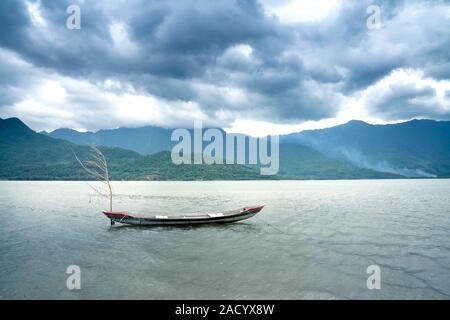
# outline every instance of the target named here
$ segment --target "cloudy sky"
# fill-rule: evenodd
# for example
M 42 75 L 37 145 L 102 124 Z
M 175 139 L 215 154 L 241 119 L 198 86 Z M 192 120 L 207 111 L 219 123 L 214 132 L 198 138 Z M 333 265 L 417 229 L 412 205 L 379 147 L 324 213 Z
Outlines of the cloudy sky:
M 309 128 L 323 128 L 357 118 L 372 123 L 398 122 L 415 118 L 450 119 L 450 2 L 445 1 L 241 0 L 190 1 L 178 0 L 159 1 L 137 0 L 60 0 L 0 0 L 0 117 L 19 117 L 35 130 L 49 130 L 65 126 L 81 130 L 149 125 L 172 127 L 192 126 L 193 119 L 203 120 L 204 124 L 255 135 L 287 133 Z M 79 5 L 81 12 L 81 29 L 68 29 L 66 25 L 69 5 Z

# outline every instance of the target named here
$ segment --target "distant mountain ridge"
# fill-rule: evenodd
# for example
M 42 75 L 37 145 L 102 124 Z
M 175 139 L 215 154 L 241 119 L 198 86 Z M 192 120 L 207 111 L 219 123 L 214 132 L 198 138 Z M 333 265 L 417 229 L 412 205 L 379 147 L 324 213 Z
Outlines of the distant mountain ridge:
M 173 144 L 170 139 L 172 130 L 154 126 L 144 126 L 146 127 L 132 128 L 123 128 L 100 130 L 96 132 L 81 132 L 71 129 L 64 128 L 55 130 L 49 133 L 43 132 L 51 137 L 66 140 L 81 145 L 98 145 L 114 147 L 120 147 L 138 152 L 143 155 L 147 155 L 166 150 L 170 150 Z
M 85 159 L 90 150 L 88 146 L 81 146 L 65 140 L 53 138 L 33 131 L 17 118 L 0 119 L 0 180 L 90 180 L 75 158 L 75 153 L 80 159 Z M 261 176 L 258 169 L 239 165 L 175 165 L 170 161 L 170 152 L 164 151 L 148 156 L 142 156 L 136 152 L 115 147 L 109 147 L 101 146 L 100 149 L 107 159 L 112 180 L 204 180 L 257 179 L 271 178 Z
M 450 121 L 422 120 L 413 120 L 397 124 L 373 125 L 357 120 L 353 120 L 345 124 L 325 129 L 311 130 L 280 136 L 280 143 L 294 143 L 309 147 L 320 153 L 329 159 L 370 170 L 408 177 L 450 177 Z M 75 143 L 87 145 L 91 144 L 122 147 L 146 155 L 165 150 L 170 150 L 175 143 L 170 140 L 171 130 L 152 126 L 137 128 L 123 128 L 82 133 L 69 129 L 59 129 L 47 134 L 52 137 L 65 139 Z M 285 164 L 289 162 L 289 158 L 283 157 Z
M 398 178 L 398 175 L 382 173 L 357 167 L 353 165 L 329 158 L 307 146 L 297 143 L 291 144 L 280 144 L 280 173 L 275 176 L 261 176 L 258 165 L 174 165 L 171 160 L 169 151 L 161 151 L 150 155 L 144 156 L 136 152 L 117 147 L 99 147 L 105 154 L 110 165 L 112 179 L 119 180 L 223 180 L 292 179 L 352 179 L 375 178 Z M 0 179 L 17 180 L 84 180 L 88 178 L 73 157 L 74 152 L 82 158 L 90 149 L 86 146 L 78 145 L 62 139 L 57 139 L 47 135 L 34 132 L 16 117 L 4 120 L 0 118 Z
M 302 143 L 334 159 L 338 159 L 361 167 L 383 172 L 388 172 L 403 175 L 409 177 L 450 177 L 450 121 L 422 120 L 412 120 L 404 123 L 381 125 L 373 125 L 360 121 L 351 121 L 345 124 L 326 129 L 305 131 L 288 135 L 282 137 L 280 141 L 287 142 Z

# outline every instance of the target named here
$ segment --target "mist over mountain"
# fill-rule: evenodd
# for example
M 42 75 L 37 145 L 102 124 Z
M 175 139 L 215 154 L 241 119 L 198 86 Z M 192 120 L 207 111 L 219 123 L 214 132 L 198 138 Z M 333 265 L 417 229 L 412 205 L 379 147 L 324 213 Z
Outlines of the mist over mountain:
M 279 176 L 295 179 L 299 177 L 303 179 L 327 179 L 360 179 L 401 178 L 402 176 L 397 174 L 380 172 L 373 170 L 359 167 L 348 162 L 331 158 L 303 144 L 297 143 L 280 143 L 280 167 Z
M 332 158 L 348 162 L 363 168 L 398 174 L 409 177 L 437 177 L 450 176 L 450 122 L 446 121 L 422 120 L 413 120 L 404 123 L 381 125 L 373 125 L 360 121 L 351 121 L 345 124 L 326 129 L 305 131 L 284 136 L 280 140 L 284 142 L 298 142 L 309 146 Z

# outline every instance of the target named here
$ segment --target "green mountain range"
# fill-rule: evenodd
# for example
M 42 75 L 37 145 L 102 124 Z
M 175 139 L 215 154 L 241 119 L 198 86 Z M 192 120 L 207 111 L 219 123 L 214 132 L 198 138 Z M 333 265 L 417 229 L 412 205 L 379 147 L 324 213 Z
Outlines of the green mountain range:
M 320 130 L 311 130 L 280 136 L 282 154 L 280 175 L 284 177 L 291 176 L 304 179 L 309 177 L 320 178 L 326 178 L 379 177 L 381 172 L 386 176 L 423 177 L 450 177 L 450 121 L 414 120 L 402 123 L 383 125 L 373 125 L 354 120 L 342 125 Z M 121 147 L 146 155 L 163 150 L 170 150 L 175 143 L 170 140 L 171 130 L 152 126 L 138 128 L 123 128 L 82 133 L 69 129 L 59 129 L 46 134 L 53 137 L 65 139 L 75 143 L 87 145 L 92 144 Z M 310 161 L 320 154 L 324 162 Z M 355 170 L 355 167 L 371 171 Z M 309 163 L 314 170 L 308 170 Z M 318 165 L 317 163 L 327 163 L 327 165 Z M 328 163 L 331 171 L 327 169 Z
M 359 167 L 371 169 L 377 171 L 402 175 L 408 177 L 450 177 L 450 122 L 446 121 L 422 120 L 414 120 L 403 123 L 382 125 L 371 125 L 361 121 L 351 121 L 346 124 L 326 129 L 305 131 L 281 137 L 281 142 L 300 143 L 306 145 L 318 151 L 331 158 L 355 165 Z
M 53 138 L 33 131 L 17 118 L 0 119 L 0 179 L 7 180 L 85 180 L 89 178 L 76 160 L 75 154 L 81 159 L 85 159 L 90 151 L 90 147 L 77 145 L 68 141 Z M 240 165 L 173 165 L 170 156 L 170 152 L 166 151 L 147 156 L 143 156 L 136 152 L 114 147 L 101 146 L 100 149 L 107 159 L 112 180 L 207 180 L 254 179 L 271 178 L 260 175 L 258 169 Z
M 0 180 L 85 180 L 87 176 L 75 159 L 74 152 L 81 158 L 86 157 L 89 151 L 88 145 L 99 145 L 108 160 L 112 179 L 119 180 L 230 180 L 253 179 L 367 179 L 413 177 L 450 177 L 450 122 L 427 120 L 415 120 L 399 124 L 385 125 L 372 125 L 359 121 L 351 121 L 347 124 L 320 130 L 311 130 L 280 137 L 280 170 L 276 176 L 260 176 L 258 165 L 174 165 L 171 160 L 169 151 L 175 143 L 169 140 L 172 130 L 150 126 L 139 128 L 123 128 L 82 133 L 69 129 L 61 129 L 42 134 L 33 131 L 17 118 L 0 119 Z

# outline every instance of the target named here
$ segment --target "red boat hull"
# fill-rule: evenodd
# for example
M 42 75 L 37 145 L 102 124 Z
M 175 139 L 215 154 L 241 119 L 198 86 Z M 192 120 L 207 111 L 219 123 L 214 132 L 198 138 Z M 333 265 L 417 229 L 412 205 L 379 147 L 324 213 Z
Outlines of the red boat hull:
M 239 209 L 222 212 L 200 214 L 178 215 L 134 215 L 122 212 L 115 212 L 103 211 L 103 214 L 110 219 L 112 224 L 116 222 L 125 224 L 149 226 L 168 225 L 189 225 L 200 224 L 223 223 L 231 223 L 247 219 L 252 217 L 263 209 L 265 205 L 259 205 L 257 206 L 252 206 Z

